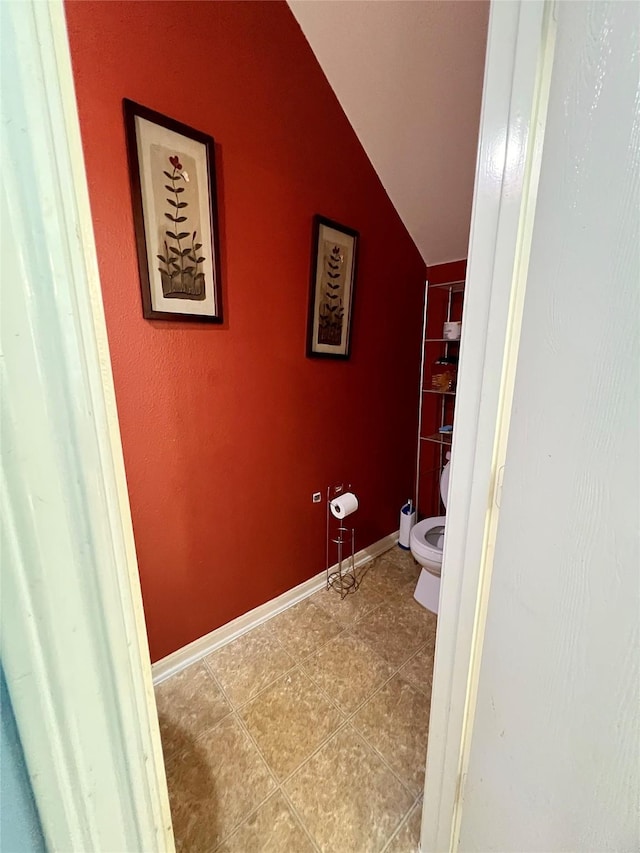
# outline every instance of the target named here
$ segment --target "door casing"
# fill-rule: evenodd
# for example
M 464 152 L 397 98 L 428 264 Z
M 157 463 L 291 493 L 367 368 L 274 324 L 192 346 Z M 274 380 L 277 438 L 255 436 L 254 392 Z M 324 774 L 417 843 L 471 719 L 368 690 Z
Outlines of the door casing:
M 12 212 L 12 228 L 3 230 L 3 251 L 14 283 L 11 308 L 2 323 L 21 334 L 6 337 L 4 371 L 7 423 L 2 493 L 4 533 L 3 602 L 11 600 L 11 609 L 3 607 L 3 661 L 45 834 L 51 849 L 174 849 L 129 508 L 62 0 L 28 2 L 3 5 L 3 57 L 11 60 L 17 89 L 2 107 L 17 114 L 3 121 L 3 175 L 5 214 Z M 456 850 L 464 772 L 473 722 L 473 702 L 491 563 L 491 546 L 497 508 L 494 497 L 506 436 L 527 261 L 527 224 L 535 207 L 536 163 L 544 133 L 544 86 L 553 53 L 553 3 L 515 1 L 491 6 L 471 235 L 448 518 L 434 678 L 421 842 L 422 851 Z

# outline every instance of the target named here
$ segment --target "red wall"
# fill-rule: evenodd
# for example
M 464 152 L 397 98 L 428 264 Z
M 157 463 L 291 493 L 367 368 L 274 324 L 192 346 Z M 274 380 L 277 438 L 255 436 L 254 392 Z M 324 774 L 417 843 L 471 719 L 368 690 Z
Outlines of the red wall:
M 351 480 L 360 497 L 356 546 L 360 549 L 396 529 L 400 505 L 412 492 L 417 416 L 419 355 L 424 264 L 387 197 L 286 4 L 256 2 L 83 2 L 67 2 L 66 11 L 134 528 L 152 658 L 156 660 L 324 569 L 325 506 L 311 504 L 311 493 L 341 480 Z M 124 96 L 215 136 L 225 323 L 221 326 L 142 320 L 121 103 Z M 310 360 L 304 356 L 312 221 L 317 212 L 361 231 L 351 361 Z

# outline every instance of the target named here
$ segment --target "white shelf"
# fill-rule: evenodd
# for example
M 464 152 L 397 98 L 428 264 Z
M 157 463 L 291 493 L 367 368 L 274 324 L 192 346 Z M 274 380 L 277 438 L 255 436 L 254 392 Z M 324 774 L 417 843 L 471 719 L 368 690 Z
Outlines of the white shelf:
M 451 290 L 451 292 L 455 293 L 464 291 L 465 285 L 465 281 L 464 280 L 460 281 L 434 284 L 430 283 L 428 285 L 429 289 L 444 289 Z
M 429 442 L 441 445 L 451 446 L 453 433 L 449 432 L 450 433 L 437 433 L 427 436 L 421 436 L 419 440 Z

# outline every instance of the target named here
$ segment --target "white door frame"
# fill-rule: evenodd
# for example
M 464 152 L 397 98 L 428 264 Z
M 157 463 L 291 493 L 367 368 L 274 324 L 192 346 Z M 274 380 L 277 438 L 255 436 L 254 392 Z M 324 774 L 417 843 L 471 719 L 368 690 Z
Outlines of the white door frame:
M 51 850 L 174 850 L 105 326 L 62 0 L 0 3 L 3 60 L 11 73 L 11 90 L 3 93 L 3 184 L 3 402 L 4 406 L 2 504 L 2 652 L 3 662 L 47 843 Z M 544 130 L 543 70 L 549 62 L 552 26 L 545 3 L 514 0 L 492 4 L 471 234 L 449 508 L 434 679 L 421 846 L 424 851 L 455 850 L 466 758 L 473 717 L 474 679 L 481 646 L 495 515 L 490 509 L 510 412 L 509 385 L 515 359 L 526 270 L 526 222 L 535 202 L 536 156 Z
M 174 845 L 139 583 L 68 43 L 62 2 L 0 2 L 2 70 L 2 366 L 3 404 L 1 505 L 2 525 L 2 661 L 48 850 L 64 851 L 173 851 Z
M 451 473 L 433 685 L 421 838 L 422 853 L 438 853 L 457 850 L 465 777 L 473 725 L 476 692 L 499 508 L 500 477 L 505 457 L 533 221 L 537 192 L 555 38 L 555 4 L 538 0 L 492 3 L 490 16 L 466 286 Z

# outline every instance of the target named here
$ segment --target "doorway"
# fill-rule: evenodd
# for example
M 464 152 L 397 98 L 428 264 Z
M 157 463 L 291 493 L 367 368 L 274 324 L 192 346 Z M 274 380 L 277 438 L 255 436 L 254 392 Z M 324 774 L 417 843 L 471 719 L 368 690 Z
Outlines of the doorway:
M 24 340 L 35 340 L 40 362 L 24 357 L 34 368 L 31 389 L 41 408 L 21 412 L 20 422 L 43 430 L 40 437 L 24 433 L 25 449 L 39 444 L 46 450 L 56 488 L 49 507 L 85 507 L 96 549 L 110 564 L 92 564 L 90 574 L 75 543 L 87 541 L 86 527 L 71 527 L 65 512 L 59 516 L 73 546 L 55 577 L 31 576 L 37 561 L 16 563 L 12 600 L 22 602 L 5 630 L 15 643 L 7 646 L 8 679 L 32 777 L 39 779 L 35 794 L 51 846 L 108 849 L 171 849 L 166 793 L 150 678 L 122 463 L 86 191 L 62 10 L 59 6 L 22 5 L 5 13 L 21 17 L 15 68 L 26 68 L 32 56 L 39 57 L 22 115 L 34 139 L 42 137 L 42 116 L 52 123 L 46 138 L 54 159 L 34 162 L 36 175 L 59 175 L 45 191 L 35 180 L 32 193 L 42 210 L 52 211 L 46 200 L 56 196 L 69 218 L 54 218 L 56 228 L 44 228 L 50 255 L 60 265 L 47 273 L 60 286 L 67 281 L 71 290 L 58 302 L 34 286 L 35 301 L 21 303 Z M 509 65 L 525 8 L 510 4 L 506 10 L 494 9 L 487 79 L 480 154 L 489 193 L 485 198 L 479 191 L 469 255 L 477 329 L 466 328 L 467 370 L 461 365 L 459 423 L 467 423 L 468 436 L 456 436 L 456 461 L 452 476 L 460 480 L 458 507 L 451 506 L 445 567 L 460 567 L 443 586 L 443 601 L 451 602 L 446 631 L 439 633 L 431 727 L 439 736 L 431 741 L 422 849 L 449 849 L 449 837 L 444 845 L 426 843 L 424 834 L 451 830 L 447 793 L 457 785 L 461 737 L 467 704 L 467 683 L 476 624 L 477 576 L 461 568 L 482 550 L 485 514 L 476 526 L 478 500 L 486 497 L 496 474 L 491 459 L 500 393 L 494 380 L 481 401 L 485 371 L 501 376 L 512 274 L 498 276 L 493 261 L 498 238 L 515 243 L 521 196 L 509 194 L 512 216 L 504 219 L 505 174 L 524 182 L 524 165 L 506 161 L 512 138 L 504 138 L 500 177 L 494 173 L 500 135 L 509 125 L 511 87 L 521 54 Z M 51 441 L 52 420 L 43 413 L 42 400 L 56 407 L 51 388 L 66 389 L 57 404 L 62 414 L 67 399 L 76 402 L 52 432 L 74 436 L 78 448 L 91 448 L 92 460 L 84 456 L 74 468 Z M 65 490 L 64 483 L 87 482 L 87 472 L 99 470 L 99 499 L 79 501 L 78 492 Z M 67 354 L 49 378 L 37 370 L 51 352 Z M 528 60 L 535 78 L 540 38 L 532 35 Z M 49 792 L 60 790 L 67 807 L 62 817 Z M 66 327 L 44 323 L 44 316 L 73 318 Z M 34 311 L 41 312 L 35 339 L 28 334 Z M 44 736 L 34 736 L 33 709 L 37 711 Z M 41 542 L 62 555 L 55 537 Z M 25 270 L 16 257 L 16 280 L 23 280 Z M 9 198 L 20 198 L 8 174 Z M 503 107 L 499 117 L 490 114 L 495 101 Z M 96 749 L 93 763 L 84 753 L 93 744 Z M 23 164 L 17 143 L 11 154 Z M 88 772 L 89 765 L 103 768 L 99 775 Z M 86 711 L 80 719 L 74 711 L 80 704 Z M 15 245 L 30 244 L 24 233 Z M 530 110 L 534 96 L 525 85 Z M 22 492 L 28 501 L 38 488 Z M 109 685 L 109 702 L 105 702 L 104 685 Z M 41 701 L 46 686 L 50 702 Z M 505 35 L 500 50 L 496 36 Z M 467 478 L 474 471 L 473 487 Z

